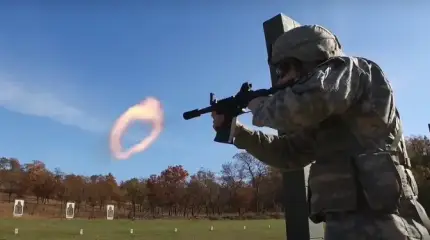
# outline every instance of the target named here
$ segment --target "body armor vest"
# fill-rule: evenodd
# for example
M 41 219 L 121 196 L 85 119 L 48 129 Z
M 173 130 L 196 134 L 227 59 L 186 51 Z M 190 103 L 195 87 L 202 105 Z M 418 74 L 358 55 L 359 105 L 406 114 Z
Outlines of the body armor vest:
M 318 148 L 316 162 L 310 166 L 308 185 L 309 194 L 310 218 L 315 224 L 324 221 L 327 213 L 340 213 L 367 210 L 378 213 L 387 214 L 397 213 L 401 215 L 417 214 L 422 222 L 429 230 L 430 226 L 427 215 L 420 204 L 416 201 L 418 194 L 418 188 L 410 168 L 410 163 L 402 133 L 402 128 L 399 114 L 395 107 L 392 89 L 379 66 L 368 60 L 361 58 L 355 58 L 356 67 L 362 70 L 360 79 L 351 79 L 355 81 L 360 81 L 363 87 L 360 96 L 349 110 L 341 115 L 332 116 L 317 126 L 313 132 Z

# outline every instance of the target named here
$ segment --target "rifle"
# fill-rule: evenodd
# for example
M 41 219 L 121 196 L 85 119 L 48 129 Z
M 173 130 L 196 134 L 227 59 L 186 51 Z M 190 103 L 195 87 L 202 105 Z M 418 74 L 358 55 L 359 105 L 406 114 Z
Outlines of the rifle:
M 248 112 L 243 109 L 247 108 L 250 101 L 258 97 L 267 96 L 274 94 L 274 93 L 287 87 L 289 85 L 283 85 L 266 89 L 252 90 L 252 84 L 245 81 L 242 85 L 239 91 L 236 95 L 229 97 L 223 99 L 217 100 L 214 93 L 210 93 L 210 106 L 200 109 L 196 109 L 183 113 L 183 118 L 187 120 L 201 116 L 201 115 L 213 112 L 224 115 L 224 121 L 222 125 L 216 129 L 216 135 L 214 141 L 222 143 L 232 143 L 229 140 L 231 126 L 233 118 Z

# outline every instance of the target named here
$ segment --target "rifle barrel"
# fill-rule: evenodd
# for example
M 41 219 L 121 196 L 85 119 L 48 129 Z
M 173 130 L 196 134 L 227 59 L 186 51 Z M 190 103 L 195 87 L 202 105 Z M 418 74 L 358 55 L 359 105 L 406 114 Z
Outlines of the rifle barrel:
M 196 109 L 183 113 L 183 117 L 186 121 L 187 120 L 198 117 L 203 114 L 205 114 L 213 111 L 213 108 L 214 107 L 210 106 L 202 109 Z

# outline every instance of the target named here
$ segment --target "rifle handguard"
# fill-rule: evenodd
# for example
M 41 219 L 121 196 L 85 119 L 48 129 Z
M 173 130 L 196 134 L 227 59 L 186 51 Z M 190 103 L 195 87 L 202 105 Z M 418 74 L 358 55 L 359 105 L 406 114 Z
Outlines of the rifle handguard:
M 269 96 L 277 92 L 278 91 L 290 86 L 293 83 L 287 83 L 283 85 L 270 88 L 271 89 L 264 89 L 252 90 L 252 84 L 246 82 L 241 85 L 240 91 L 236 95 L 228 97 L 223 99 L 217 100 L 214 94 L 210 92 L 210 106 L 201 109 L 197 109 L 183 113 L 183 118 L 187 120 L 198 117 L 203 114 L 214 112 L 224 115 L 225 119 L 224 124 L 217 129 L 216 130 L 216 135 L 214 141 L 221 143 L 232 144 L 229 138 L 231 133 L 232 119 L 242 114 L 247 113 L 242 109 L 246 108 L 250 101 L 256 97 Z

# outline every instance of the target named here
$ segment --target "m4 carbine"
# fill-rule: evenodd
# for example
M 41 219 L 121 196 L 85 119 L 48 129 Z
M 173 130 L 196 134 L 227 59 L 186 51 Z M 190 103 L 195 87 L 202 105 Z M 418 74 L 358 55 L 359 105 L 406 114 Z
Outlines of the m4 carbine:
M 214 93 L 210 93 L 210 106 L 201 109 L 197 109 L 193 110 L 183 113 L 183 118 L 187 120 L 198 117 L 203 114 L 214 112 L 218 114 L 224 115 L 224 121 L 222 125 L 216 129 L 216 135 L 214 141 L 222 143 L 232 143 L 229 140 L 232 121 L 237 116 L 247 112 L 246 109 L 250 101 L 258 97 L 267 96 L 271 95 L 278 91 L 287 87 L 286 85 L 278 87 L 274 87 L 267 89 L 252 90 L 252 84 L 245 81 L 242 85 L 239 91 L 236 95 L 226 98 L 218 100 L 215 97 Z

